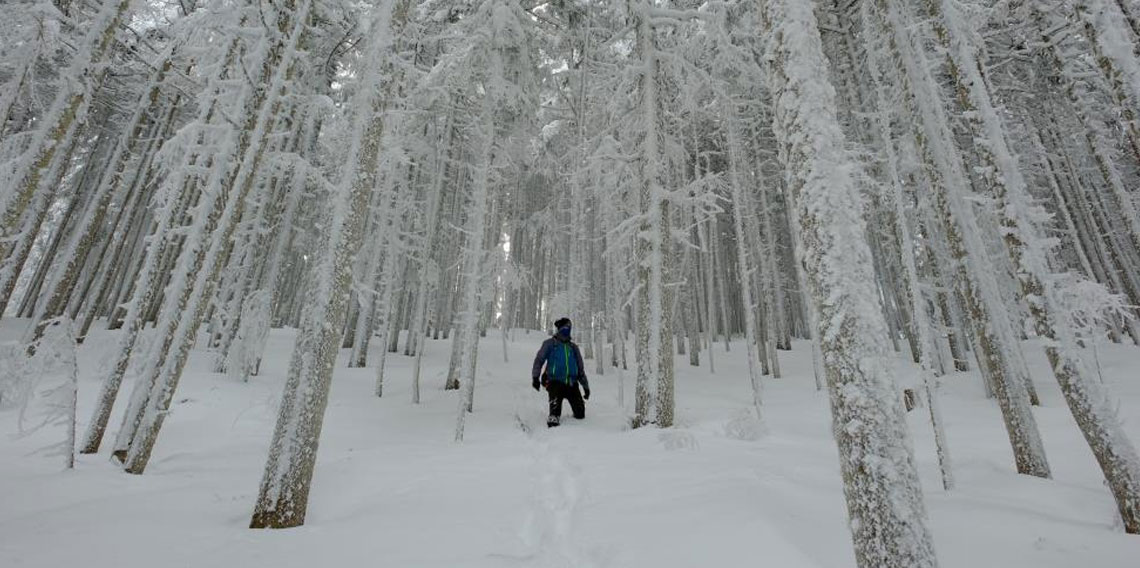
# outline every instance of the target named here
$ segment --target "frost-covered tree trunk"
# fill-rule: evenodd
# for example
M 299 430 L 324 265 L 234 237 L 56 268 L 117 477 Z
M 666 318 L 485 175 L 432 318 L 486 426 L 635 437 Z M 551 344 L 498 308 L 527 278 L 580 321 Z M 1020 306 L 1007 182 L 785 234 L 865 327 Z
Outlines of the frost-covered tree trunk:
M 1015 157 L 1008 144 L 1005 127 L 991 98 L 989 85 L 975 47 L 963 27 L 956 6 L 945 0 L 927 0 L 928 11 L 934 18 L 935 31 L 948 55 L 961 102 L 971 118 L 967 120 L 989 173 L 986 177 L 1004 233 L 1005 245 L 1017 271 L 1021 292 L 1028 304 L 1035 332 L 1047 341 L 1045 349 L 1050 365 L 1076 421 L 1098 461 L 1117 502 L 1127 532 L 1140 534 L 1140 457 L 1125 432 L 1108 398 L 1082 367 L 1075 336 L 1070 330 L 1064 315 L 1057 312 L 1063 304 L 1061 284 L 1048 267 L 1048 251 L 1037 229 L 1038 224 L 1047 219 L 1047 214 L 1034 203 Z
M 281 109 L 285 85 L 294 68 L 298 45 L 304 32 L 312 5 L 311 0 L 300 0 L 299 4 L 283 6 L 277 17 L 277 35 L 271 42 L 260 70 L 267 83 L 251 93 L 243 110 L 241 129 L 227 159 L 217 159 L 216 166 L 225 166 L 224 175 L 212 174 L 199 205 L 208 207 L 207 214 L 194 219 L 165 290 L 161 316 L 156 314 L 156 327 L 160 335 L 155 357 L 145 362 L 143 375 L 135 386 L 124 424 L 116 442 L 116 455 L 122 456 L 125 472 L 139 474 L 145 469 L 202 321 L 226 260 L 232 248 L 233 237 L 266 152 L 273 124 Z
M 886 166 L 882 157 L 889 138 L 882 139 L 872 121 L 872 113 L 867 112 L 873 98 L 868 92 L 868 82 L 861 79 L 867 67 L 859 64 L 861 53 L 853 35 L 857 25 L 852 20 L 848 3 L 836 1 L 825 10 L 820 6 L 817 11 L 825 21 L 836 23 L 824 36 L 824 49 L 832 63 L 832 70 L 840 96 L 840 122 L 851 141 L 866 149 L 866 154 L 859 158 L 869 178 L 867 217 L 869 226 L 868 240 L 872 253 L 878 287 L 883 298 L 882 306 L 888 323 L 892 345 L 896 352 L 901 351 L 898 339 L 900 333 L 906 337 L 913 359 L 918 362 L 913 319 L 907 306 L 910 296 L 906 279 L 898 277 L 901 272 L 899 264 L 902 251 L 895 225 L 900 222 L 889 203 L 890 195 L 884 188 L 888 185 Z
M 458 378 L 463 391 L 460 397 L 455 436 L 457 442 L 464 439 L 466 414 L 472 410 L 479 338 L 478 331 L 479 307 L 482 294 L 485 253 L 483 244 L 488 204 L 489 182 L 495 127 L 491 108 L 492 102 L 489 95 L 482 98 L 476 136 L 482 141 L 473 173 L 474 178 L 467 208 L 466 245 L 462 253 L 464 284 L 459 324 L 453 339 L 460 347 Z
M 1029 394 L 1025 386 L 1027 379 L 1022 373 L 1019 347 L 987 257 L 981 229 L 964 194 L 969 183 L 939 94 L 920 46 L 914 42 L 896 0 L 877 0 L 862 4 L 862 20 L 869 48 L 883 50 L 883 59 L 892 61 L 897 73 L 895 80 L 904 93 L 904 104 L 914 120 L 915 138 L 922 160 L 923 170 L 933 189 L 932 203 L 944 244 L 957 265 L 955 283 L 963 298 L 976 343 L 983 374 L 994 390 L 1014 453 L 1017 470 L 1021 473 L 1043 477 L 1050 477 L 1049 467 L 1030 406 Z
M 760 358 L 758 351 L 759 342 L 752 292 L 752 271 L 750 267 L 749 238 L 750 230 L 746 229 L 745 217 L 749 214 L 744 195 L 744 188 L 740 173 L 742 166 L 742 152 L 737 123 L 740 119 L 731 101 L 725 101 L 727 107 L 725 111 L 730 183 L 738 272 L 738 279 L 743 306 L 742 312 L 745 324 L 745 344 L 753 406 L 758 419 L 762 417 L 762 396 Z
M 353 273 L 360 278 L 354 286 L 354 301 L 350 301 L 350 306 L 357 304 L 356 313 L 348 318 L 342 347 L 351 348 L 348 363 L 349 367 L 365 367 L 367 363 L 368 346 L 377 327 L 381 328 L 382 336 L 386 337 L 387 325 L 376 326 L 376 320 L 382 304 L 384 316 L 391 311 L 388 307 L 388 299 L 384 297 L 387 284 L 392 277 L 393 268 L 389 265 L 400 253 L 391 247 L 392 243 L 390 237 L 393 229 L 392 212 L 393 181 L 392 176 L 385 176 L 382 182 L 382 189 L 374 194 L 370 210 L 381 212 L 372 214 L 366 222 L 364 233 L 371 236 L 363 244 L 358 261 L 359 265 Z M 380 365 L 375 393 L 380 396 L 382 392 L 383 369 Z
M 682 264 L 683 272 L 686 276 L 686 284 L 678 293 L 678 303 L 684 330 L 684 339 L 688 349 L 690 366 L 700 367 L 700 353 L 702 345 L 700 336 L 697 309 L 699 294 L 699 281 L 696 254 L 693 250 L 685 249 Z M 685 224 L 692 226 L 693 214 L 689 211 L 685 211 Z
M 83 447 L 83 453 L 94 453 L 98 449 L 123 378 L 127 371 L 133 350 L 145 322 L 143 310 L 159 293 L 159 286 L 154 281 L 158 279 L 160 254 L 142 254 L 140 260 L 141 266 L 134 271 L 140 284 L 126 311 L 126 322 L 115 352 L 114 364 L 104 378 L 92 419 L 89 423 Z M 177 207 L 177 202 L 186 198 L 177 186 L 167 186 L 163 194 L 158 196 L 159 203 L 157 215 L 160 219 L 155 228 L 150 245 L 156 249 L 164 248 L 170 244 L 175 215 L 169 208 Z M 116 451 L 125 452 L 126 444 L 117 444 Z M 120 429 L 120 438 L 127 435 L 125 427 Z M 127 271 L 121 271 L 125 280 Z
M 1116 113 L 1121 117 L 1127 140 L 1135 157 L 1140 160 L 1140 125 L 1137 114 L 1140 109 L 1140 59 L 1137 55 L 1136 36 L 1123 21 L 1125 15 L 1115 0 L 1077 0 L 1071 3 L 1077 18 L 1083 22 L 1083 30 L 1089 40 L 1087 46 L 1091 49 L 1100 70 L 1104 74 Z
M 708 348 L 706 356 L 709 366 L 710 373 L 715 373 L 715 358 L 714 354 L 715 330 L 717 326 L 717 319 L 714 298 L 715 289 L 714 284 L 713 254 L 712 247 L 716 246 L 710 234 L 713 216 L 709 215 L 709 218 L 698 224 L 697 230 L 699 242 L 702 252 L 699 256 L 703 263 L 702 271 L 704 278 L 705 331 L 708 342 Z
M 930 320 L 914 254 L 915 242 L 905 211 L 904 183 L 900 175 L 899 158 L 891 141 L 891 132 L 885 109 L 889 104 L 891 87 L 883 79 L 881 71 L 885 64 L 876 48 L 868 51 L 868 70 L 875 89 L 876 101 L 880 112 L 874 113 L 874 122 L 878 129 L 885 161 L 888 187 L 885 200 L 894 208 L 895 222 L 893 228 L 896 232 L 899 244 L 898 251 L 903 269 L 903 289 L 907 291 L 916 336 L 914 356 L 918 359 L 921 377 L 932 425 L 943 487 L 948 491 L 954 487 L 953 469 L 937 394 L 938 385 L 934 365 L 936 351 L 932 334 L 933 325 Z
M 374 394 L 378 397 L 382 397 L 385 374 L 385 362 L 390 349 L 388 345 L 390 337 L 398 335 L 397 323 L 398 319 L 396 312 L 398 307 L 392 304 L 396 293 L 397 275 L 405 271 L 400 265 L 407 263 L 403 257 L 396 234 L 400 227 L 398 218 L 400 213 L 392 202 L 388 207 L 391 212 L 385 214 L 391 217 L 387 221 L 388 225 L 378 237 L 388 250 L 381 266 L 378 278 L 379 291 L 376 299 L 377 307 L 377 326 L 381 332 L 377 342 L 382 346 L 376 362 L 376 376 L 374 386 Z
M 131 214 L 118 220 L 109 247 L 114 251 L 102 271 L 109 275 L 99 284 L 102 289 L 93 299 L 80 330 L 80 337 L 84 336 L 102 304 L 110 302 L 111 328 L 125 327 L 115 350 L 114 362 L 105 377 L 84 438 L 82 453 L 97 452 L 141 329 L 147 320 L 146 312 L 160 297 L 164 271 L 161 263 L 164 256 L 178 241 L 173 231 L 183 220 L 196 191 L 197 177 L 190 170 L 196 166 L 207 170 L 214 161 L 207 151 L 195 151 L 178 157 L 180 167 L 174 167 L 156 190 L 150 211 L 142 188 L 136 185 L 130 189 L 133 201 Z M 124 425 L 132 425 L 120 429 L 114 451 L 120 459 L 124 458 L 146 390 L 138 386 L 138 398 L 132 397 L 132 404 L 124 418 Z M 210 78 L 220 83 L 236 62 L 240 43 L 235 39 L 229 45 L 222 63 Z M 211 123 L 221 104 L 217 96 L 200 109 L 197 121 L 200 128 Z M 133 295 L 128 305 L 120 307 L 125 301 L 120 297 L 132 291 Z M 204 133 L 197 129 L 192 134 L 201 144 Z M 149 173 L 135 183 L 148 183 Z M 112 280 L 112 275 L 120 280 L 117 284 Z M 154 227 L 146 237 L 153 220 Z
M 262 314 L 263 300 L 269 296 L 268 291 L 258 291 L 259 280 L 270 268 L 265 265 L 273 258 L 270 252 L 282 228 L 281 219 L 288 209 L 295 208 L 296 199 L 290 199 L 291 190 L 295 188 L 293 179 L 303 167 L 295 162 L 290 167 L 274 168 L 258 182 L 248 199 L 251 206 L 243 215 L 224 271 L 220 277 L 212 307 L 211 345 L 217 349 L 214 372 L 230 372 L 233 376 L 248 377 L 252 370 L 244 364 L 256 360 L 261 353 L 246 353 L 246 347 L 254 347 L 258 341 L 247 342 L 259 334 L 257 330 L 267 323 L 268 314 Z M 283 133 L 277 143 L 267 151 L 272 155 L 287 156 L 297 159 L 308 136 L 307 127 L 310 123 L 304 116 L 316 112 L 299 105 L 289 105 L 288 112 L 278 112 L 274 131 Z M 231 352 L 240 337 L 244 339 L 237 348 L 241 353 L 234 361 L 240 365 L 230 370 Z M 245 319 L 248 314 L 256 319 L 248 325 Z
M 4 313 L 13 292 L 17 278 L 45 215 L 70 159 L 70 155 L 85 122 L 95 92 L 103 82 L 107 69 L 104 63 L 110 52 L 120 24 L 130 8 L 131 0 L 104 0 L 92 21 L 86 23 L 87 30 L 69 67 L 62 71 L 61 87 L 33 135 L 28 152 L 11 175 L 12 186 L 0 189 L 2 212 L 0 219 L 0 314 Z
M 638 56 L 641 67 L 639 114 L 642 132 L 639 189 L 640 226 L 637 238 L 637 297 L 636 352 L 638 368 L 635 396 L 636 406 L 632 424 L 637 427 L 652 423 L 660 427 L 672 426 L 673 400 L 672 336 L 666 311 L 669 305 L 666 290 L 666 259 L 670 245 L 668 198 L 662 184 L 658 106 L 658 57 L 652 13 L 652 3 L 647 0 L 636 7 Z
M 360 301 L 360 310 L 354 325 L 350 319 L 349 327 L 355 326 L 355 330 L 351 334 L 353 338 L 348 363 L 348 367 L 362 368 L 367 366 L 368 347 L 375 330 L 375 320 L 377 309 L 376 291 L 380 283 L 381 279 L 379 274 L 381 265 L 379 251 L 385 248 L 373 243 L 372 250 L 361 255 L 366 256 L 367 260 L 361 270 L 362 280 L 369 289 L 359 290 L 357 296 Z M 346 342 L 350 334 L 346 333 Z M 369 232 L 366 227 L 365 233 Z
M 524 124 L 529 112 L 537 106 L 531 56 L 533 50 L 530 14 L 511 0 L 494 0 L 481 5 L 465 24 L 473 44 L 469 51 L 442 63 L 448 66 L 458 65 L 479 67 L 469 79 L 475 89 L 466 94 L 477 111 L 472 119 L 470 139 L 472 144 L 471 188 L 466 200 L 464 235 L 465 246 L 461 249 L 462 281 L 456 304 L 458 319 L 454 341 L 458 347 L 458 381 L 464 392 L 460 398 L 455 437 L 456 441 L 463 440 L 466 414 L 472 411 L 479 338 L 489 319 L 485 289 L 490 287 L 489 274 L 494 268 L 487 251 L 498 243 L 502 229 L 501 208 L 492 195 L 492 190 L 502 185 L 495 176 L 500 154 L 510 154 L 509 139 L 501 134 Z
M 171 62 L 168 57 L 156 71 L 141 99 L 135 103 L 135 110 L 109 159 L 110 166 L 106 168 L 95 188 L 90 212 L 84 216 L 76 230 L 76 236 L 68 246 L 61 260 L 63 268 L 52 284 L 45 303 L 39 311 L 32 339 L 38 339 L 42 333 L 47 321 L 62 314 L 76 286 L 80 270 L 84 264 L 102 226 L 104 218 L 117 189 L 122 185 L 127 163 L 146 126 L 146 112 L 152 110 L 160 95 L 160 87 L 171 68 Z
M 1117 267 L 1109 272 L 1117 278 L 1117 291 L 1128 295 L 1134 305 L 1140 298 L 1140 262 L 1135 255 L 1140 248 L 1140 218 L 1127 185 L 1127 163 L 1116 147 L 1131 144 L 1137 148 L 1135 120 L 1125 120 L 1127 129 L 1118 128 L 1118 117 L 1131 109 L 1123 99 L 1121 77 L 1112 58 L 1103 55 L 1107 49 L 1120 62 L 1126 62 L 1129 56 L 1123 52 L 1131 42 L 1104 43 L 1106 38 L 1098 33 L 1093 21 L 1087 17 L 1085 30 L 1093 41 L 1083 41 L 1078 33 L 1064 33 L 1072 24 L 1065 16 L 1062 6 L 1038 0 L 1028 1 L 1033 36 L 1026 39 L 1037 40 L 1039 65 L 1057 76 L 1069 105 L 1065 111 L 1076 118 L 1103 183 L 1093 194 L 1079 193 L 1077 199 L 1087 196 L 1094 224 L 1100 227 L 1093 232 L 1109 263 Z M 1140 329 L 1135 316 L 1127 320 L 1129 331 L 1135 342 L 1140 343 Z M 1057 144 L 1065 150 L 1061 157 L 1068 162 L 1073 162 L 1074 146 Z M 1099 90 L 1108 90 L 1113 96 L 1112 104 L 1102 103 L 1097 95 Z M 1099 85 L 1092 79 L 1102 74 L 1107 85 Z M 1096 58 L 1090 58 L 1086 53 L 1091 45 Z M 1076 168 L 1070 167 L 1074 179 L 1079 180 Z M 1119 140 L 1123 132 L 1131 141 Z M 1089 66 L 1090 59 L 1094 59 L 1097 66 Z M 1105 24 L 1102 13 L 1099 23 Z
M 428 206 L 425 219 L 425 228 L 419 255 L 419 265 L 417 277 L 418 287 L 415 298 L 408 340 L 414 351 L 415 358 L 412 380 L 412 402 L 418 404 L 420 400 L 420 373 L 427 334 L 429 295 L 432 289 L 438 284 L 439 270 L 435 260 L 439 249 L 438 228 L 442 207 L 445 182 L 452 167 L 453 143 L 455 135 L 452 118 L 449 114 L 443 127 L 444 133 L 443 150 L 439 153 L 443 159 L 437 165 L 438 169 L 428 191 Z
M 254 528 L 285 528 L 303 525 L 335 360 L 345 320 L 354 260 L 361 243 L 364 221 L 370 194 L 375 185 L 380 147 L 384 135 L 387 105 L 395 90 L 391 49 L 410 16 L 411 0 L 397 0 L 381 5 L 371 31 L 371 44 L 363 59 L 367 65 L 353 107 L 359 115 L 352 125 L 341 181 L 333 198 L 332 219 L 314 275 L 291 360 L 267 462 L 250 526 Z
M 829 83 L 817 25 L 811 6 L 794 0 L 773 0 L 762 7 L 767 36 L 768 87 L 775 112 L 773 124 L 798 225 L 806 283 L 818 310 L 817 337 L 822 353 L 833 413 L 833 430 L 838 446 L 857 564 L 865 568 L 937 566 L 910 441 L 892 376 L 889 350 L 884 343 L 887 329 L 877 306 L 869 248 L 866 243 L 862 203 L 836 115 L 834 88 Z

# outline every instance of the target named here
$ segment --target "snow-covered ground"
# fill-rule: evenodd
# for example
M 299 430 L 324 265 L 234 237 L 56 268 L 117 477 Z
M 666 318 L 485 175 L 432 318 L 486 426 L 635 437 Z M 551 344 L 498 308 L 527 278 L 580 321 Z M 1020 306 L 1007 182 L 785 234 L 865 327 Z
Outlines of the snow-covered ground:
M 506 363 L 497 331 L 482 341 L 475 399 L 463 444 L 453 442 L 457 393 L 441 390 L 450 343 L 430 340 L 424 364 L 422 404 L 410 404 L 410 357 L 390 355 L 383 400 L 372 396 L 374 369 L 338 368 L 332 388 L 306 526 L 288 530 L 247 530 L 270 437 L 293 334 L 275 329 L 262 375 L 245 384 L 208 372 L 209 354 L 195 352 L 145 476 L 123 474 L 104 454 L 81 457 L 76 471 L 62 471 L 61 458 L 35 451 L 62 438 L 58 428 L 15 439 L 15 414 L 0 414 L 0 567 L 340 567 L 344 566 L 455 567 L 543 566 L 612 567 L 772 566 L 786 568 L 854 565 L 825 393 L 815 391 L 808 343 L 781 354 L 785 378 L 765 380 L 764 432 L 757 432 L 749 418 L 750 395 L 742 346 L 716 347 L 716 375 L 677 359 L 677 428 L 629 430 L 619 401 L 618 370 L 592 376 L 586 420 L 548 431 L 543 425 L 545 397 L 530 389 L 530 361 L 543 337 L 537 332 L 516 332 Z M 997 407 L 985 398 L 974 373 L 947 376 L 942 398 L 959 488 L 943 492 L 924 408 L 908 414 L 938 553 L 942 567 L 1140 567 L 1140 536 L 1125 535 L 1096 465 L 1036 350 L 1030 350 L 1043 406 L 1036 410 L 1055 480 L 1016 475 Z M 1103 377 L 1120 400 L 1120 412 L 1134 441 L 1140 442 L 1140 348 L 1102 344 L 1097 348 Z M 100 331 L 81 349 L 80 420 L 85 422 L 116 335 Z M 0 340 L 17 338 L 20 328 L 10 323 L 0 329 Z M 624 373 L 626 406 L 632 405 L 633 373 Z M 122 408 L 112 418 L 112 438 Z

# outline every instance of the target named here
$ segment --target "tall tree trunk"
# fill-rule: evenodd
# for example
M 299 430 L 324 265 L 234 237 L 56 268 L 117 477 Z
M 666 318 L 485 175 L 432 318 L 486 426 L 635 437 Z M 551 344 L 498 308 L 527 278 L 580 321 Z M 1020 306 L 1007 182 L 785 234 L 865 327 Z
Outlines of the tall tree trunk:
M 937 566 L 906 423 L 895 391 L 884 321 L 874 300 L 876 296 L 862 204 L 836 115 L 833 87 L 826 81 L 827 72 L 817 25 L 811 6 L 794 0 L 773 0 L 762 7 L 768 38 L 768 88 L 775 112 L 774 128 L 787 177 L 802 247 L 805 279 L 819 314 L 815 336 L 823 353 L 833 417 L 833 430 L 838 446 L 857 563 L 862 568 Z
M 987 179 L 1003 229 L 1006 248 L 1016 269 L 1022 295 L 1027 300 L 1036 335 L 1047 340 L 1045 349 L 1050 365 L 1076 421 L 1102 469 L 1109 487 L 1115 498 L 1127 532 L 1140 534 L 1140 458 L 1101 388 L 1082 370 L 1074 334 L 1069 331 L 1065 315 L 1056 313 L 1063 303 L 1057 280 L 1048 268 L 1048 252 L 1033 222 L 1047 216 L 1034 202 L 1006 138 L 1005 128 L 991 98 L 987 79 L 982 72 L 982 64 L 961 25 L 956 7 L 945 0 L 927 0 L 928 11 L 933 18 L 936 33 L 948 55 L 961 102 L 969 112 L 969 123 L 985 164 L 992 173 Z
M 731 101 L 724 101 L 726 105 L 725 117 L 729 156 L 729 171 L 738 272 L 738 280 L 743 304 L 742 311 L 745 324 L 745 339 L 744 344 L 747 351 L 747 359 L 753 407 L 758 419 L 762 417 L 762 402 L 760 353 L 758 353 L 759 342 L 753 298 L 753 280 L 750 266 L 749 239 L 751 228 L 746 226 L 745 217 L 749 215 L 744 194 L 743 182 L 740 175 L 742 156 L 739 134 L 735 125 L 740 118 Z
M 267 148 L 275 118 L 281 111 L 281 99 L 287 79 L 292 75 L 298 45 L 307 27 L 312 0 L 301 0 L 300 4 L 286 4 L 277 18 L 277 35 L 267 51 L 261 72 L 266 84 L 252 95 L 244 109 L 242 126 L 224 178 L 217 180 L 218 186 L 203 189 L 203 198 L 213 197 L 213 205 L 205 219 L 196 219 L 178 260 L 178 271 L 172 272 L 162 317 L 156 317 L 156 326 L 162 341 L 158 357 L 148 362 L 132 396 L 132 404 L 126 417 L 126 428 L 120 431 L 116 451 L 122 453 L 124 469 L 129 473 L 141 474 L 145 469 L 194 342 L 223 267 L 232 248 L 233 237 Z
M 1018 472 L 1041 477 L 1050 477 L 1050 471 L 1025 386 L 1027 377 L 1020 375 L 1017 354 L 1012 352 L 1019 348 L 1003 303 L 997 292 L 998 285 L 987 260 L 982 236 L 969 204 L 962 195 L 968 183 L 941 100 L 920 47 L 914 42 L 894 0 L 876 0 L 862 4 L 864 26 L 872 48 L 885 50 L 884 59 L 891 58 L 898 72 L 897 80 L 904 93 L 904 103 L 914 119 L 915 136 L 926 176 L 934 189 L 933 208 L 939 219 L 945 243 L 957 264 L 956 287 L 961 292 L 979 350 L 978 359 L 995 392 L 1014 454 Z
M 61 86 L 35 134 L 30 145 L 30 156 L 22 160 L 11 178 L 15 183 L 6 193 L 0 217 L 0 316 L 4 313 L 34 236 L 27 231 L 37 232 L 51 201 L 48 196 L 53 195 L 62 177 L 96 91 L 101 85 L 109 67 L 103 65 L 111 50 L 118 27 L 128 11 L 132 0 L 104 0 L 92 21 L 87 23 L 88 28 L 70 66 L 62 72 Z
M 632 424 L 637 427 L 652 423 L 660 427 L 671 427 L 673 418 L 671 333 L 666 310 L 669 305 L 665 288 L 666 262 L 671 236 L 668 230 L 668 211 L 666 191 L 661 185 L 658 112 L 658 59 L 651 14 L 652 0 L 637 5 L 637 40 L 642 69 L 639 113 L 644 135 L 640 168 L 639 204 L 641 219 L 637 247 L 639 260 L 637 273 L 638 291 L 637 303 L 636 348 L 638 368 L 635 398 L 636 406 Z
M 323 247 L 325 251 L 313 273 L 316 280 L 310 291 L 291 360 L 276 426 L 250 528 L 287 528 L 303 524 L 336 355 L 345 319 L 353 262 L 361 243 L 365 212 L 376 180 L 379 152 L 385 128 L 385 111 L 395 91 L 395 79 L 389 49 L 408 21 L 411 0 L 398 0 L 382 7 L 372 28 L 374 42 L 363 61 L 369 62 L 354 107 L 363 114 L 353 124 L 341 185 L 334 196 L 332 222 Z

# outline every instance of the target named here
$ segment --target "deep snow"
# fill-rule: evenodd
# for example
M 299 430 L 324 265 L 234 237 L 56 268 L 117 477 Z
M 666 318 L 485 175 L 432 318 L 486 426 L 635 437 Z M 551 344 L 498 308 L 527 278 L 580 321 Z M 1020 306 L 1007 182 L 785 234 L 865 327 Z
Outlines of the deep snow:
M 529 365 L 544 335 L 516 330 L 504 364 L 500 335 L 492 330 L 481 344 L 473 413 L 467 420 L 465 442 L 453 443 L 457 392 L 441 390 L 451 345 L 445 341 L 427 341 L 421 405 L 410 404 L 411 357 L 390 355 L 383 400 L 372 396 L 375 369 L 344 369 L 345 350 L 334 379 L 306 526 L 297 529 L 252 531 L 246 528 L 264 463 L 293 336 L 290 330 L 273 330 L 262 374 L 245 384 L 208 371 L 211 354 L 195 351 L 145 475 L 121 473 L 103 454 L 80 457 L 76 471 L 62 471 L 62 458 L 35 451 L 63 438 L 62 429 L 49 429 L 16 439 L 14 412 L 0 413 L 0 567 L 203 567 L 478 566 L 608 567 L 773 566 L 786 568 L 854 565 L 826 396 L 815 390 L 808 343 L 780 353 L 785 379 L 764 378 L 764 427 L 758 432 L 750 413 L 751 397 L 743 345 L 717 346 L 715 376 L 677 359 L 677 427 L 629 431 L 618 398 L 618 370 L 592 376 L 586 420 L 545 429 L 545 396 L 530 390 Z M 984 395 L 976 373 L 960 373 L 943 378 L 943 409 L 959 487 L 948 493 L 942 490 L 925 408 L 908 414 L 938 556 L 943 567 L 1134 567 L 1140 564 L 1140 536 L 1123 534 L 1110 494 L 1037 349 L 1028 350 L 1043 406 L 1035 409 L 1055 480 L 1016 475 L 998 410 Z M 1133 441 L 1140 441 L 1140 348 L 1100 343 L 1097 350 L 1104 380 L 1120 401 L 1120 414 Z M 80 429 L 84 424 L 117 335 L 98 331 L 81 350 Z M 5 322 L 0 340 L 16 340 L 23 326 Z M 634 372 L 624 372 L 625 401 L 632 405 Z M 914 374 L 901 356 L 899 377 Z M 111 422 L 115 430 L 124 404 L 121 399 Z

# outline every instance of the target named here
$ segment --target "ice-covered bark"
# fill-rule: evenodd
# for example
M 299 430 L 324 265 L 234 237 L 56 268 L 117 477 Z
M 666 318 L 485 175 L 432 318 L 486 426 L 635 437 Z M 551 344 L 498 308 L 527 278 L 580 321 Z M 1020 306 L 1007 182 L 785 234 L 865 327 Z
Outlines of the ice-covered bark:
M 857 563 L 864 568 L 937 566 L 908 432 L 892 375 L 885 323 L 878 307 L 869 247 L 864 239 L 866 227 L 853 164 L 846 151 L 836 115 L 835 92 L 828 80 L 817 22 L 810 5 L 794 0 L 773 0 L 762 7 L 767 43 L 768 87 L 774 110 L 773 126 L 802 245 L 802 260 L 806 283 L 818 314 L 816 341 L 820 344 L 832 408 L 833 430 L 837 443 Z

